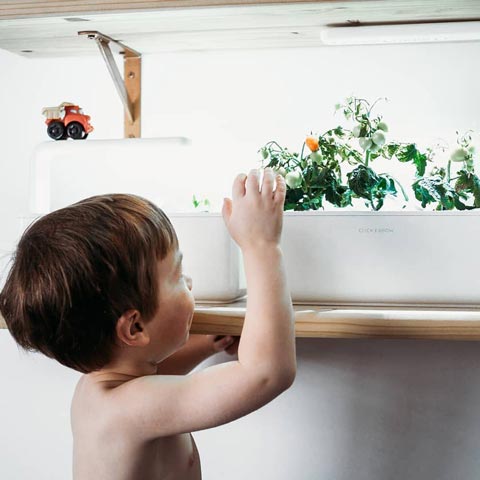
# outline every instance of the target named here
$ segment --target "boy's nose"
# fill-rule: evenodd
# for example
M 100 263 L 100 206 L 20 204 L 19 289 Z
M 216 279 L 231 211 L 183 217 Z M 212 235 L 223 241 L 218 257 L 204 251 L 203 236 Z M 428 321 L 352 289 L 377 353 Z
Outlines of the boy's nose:
M 186 276 L 186 280 L 188 288 L 191 290 L 192 290 L 192 278 L 190 276 Z

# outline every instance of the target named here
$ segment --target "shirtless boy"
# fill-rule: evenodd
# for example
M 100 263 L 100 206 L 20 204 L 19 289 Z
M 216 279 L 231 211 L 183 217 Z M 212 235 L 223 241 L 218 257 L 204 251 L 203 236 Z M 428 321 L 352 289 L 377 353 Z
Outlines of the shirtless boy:
M 218 364 L 187 375 L 199 362 L 229 345 L 216 342 L 209 336 L 189 336 L 194 309 L 191 278 L 181 272 L 181 251 L 173 227 L 165 214 L 151 202 L 135 195 L 115 194 L 92 197 L 41 217 L 26 230 L 17 247 L 13 264 L 0 297 L 0 310 L 14 338 L 23 348 L 39 351 L 84 374 L 77 384 L 71 407 L 71 423 L 73 435 L 73 480 L 197 480 L 201 478 L 200 459 L 191 432 L 222 425 L 253 412 L 271 401 L 292 385 L 296 374 L 296 362 L 293 308 L 286 280 L 280 243 L 286 187 L 283 178 L 265 168 L 261 186 L 257 169 L 234 179 L 231 199 L 225 199 L 222 214 L 230 234 L 243 252 L 248 292 L 246 315 L 238 349 L 238 360 Z

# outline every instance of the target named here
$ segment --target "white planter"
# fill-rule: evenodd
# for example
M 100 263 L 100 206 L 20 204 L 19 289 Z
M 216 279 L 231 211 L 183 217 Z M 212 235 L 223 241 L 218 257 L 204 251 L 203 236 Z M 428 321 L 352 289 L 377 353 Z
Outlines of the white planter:
M 480 210 L 467 211 L 375 212 L 327 212 L 321 211 L 285 212 L 282 245 L 293 302 L 332 305 L 366 305 L 480 307 Z
M 351 306 L 370 306 L 455 307 L 480 308 L 480 211 L 473 210 L 468 212 L 339 212 L 285 212 L 281 246 L 284 253 L 287 276 L 293 302 L 299 304 L 309 304 Z M 193 278 L 193 292 L 197 302 L 233 302 L 246 293 L 243 263 L 240 250 L 227 232 L 221 213 L 186 213 L 166 212 L 175 228 L 184 257 L 184 271 Z M 22 218 L 22 228 L 26 227 L 34 217 Z
M 240 254 L 240 249 L 231 238 L 226 227 L 221 213 L 172 213 L 166 212 L 174 227 L 179 241 L 179 247 L 183 254 L 183 271 L 193 278 L 193 287 L 192 291 L 197 301 L 208 302 L 231 302 L 246 294 L 242 280 Z

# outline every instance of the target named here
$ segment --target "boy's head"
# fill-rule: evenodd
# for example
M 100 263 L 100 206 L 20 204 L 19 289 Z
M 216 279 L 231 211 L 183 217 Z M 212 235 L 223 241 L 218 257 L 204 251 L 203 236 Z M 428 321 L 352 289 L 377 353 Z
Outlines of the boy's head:
M 112 194 L 92 197 L 48 214 L 33 222 L 24 232 L 17 246 L 4 288 L 0 295 L 0 310 L 12 335 L 19 345 L 28 350 L 37 350 L 67 366 L 85 373 L 100 369 L 111 360 L 115 342 L 117 321 L 126 311 L 134 309 L 139 312 L 143 321 L 149 321 L 156 313 L 159 301 L 158 263 L 178 248 L 178 240 L 172 224 L 161 209 L 142 197 L 125 194 Z

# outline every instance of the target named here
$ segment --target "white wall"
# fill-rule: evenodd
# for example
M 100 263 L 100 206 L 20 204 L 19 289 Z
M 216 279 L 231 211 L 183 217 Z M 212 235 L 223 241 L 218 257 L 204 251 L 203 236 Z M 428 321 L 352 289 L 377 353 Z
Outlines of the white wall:
M 480 398 L 479 352 L 476 343 L 440 341 L 297 339 L 298 373 L 294 386 L 268 406 L 231 424 L 194 434 L 201 454 L 204 477 L 210 480 L 256 478 L 321 480 L 472 479 L 480 469 L 477 447 L 480 435 L 480 420 L 475 410 Z M 310 129 L 321 132 L 334 125 L 333 105 L 352 93 L 372 100 L 385 95 L 390 101 L 380 107 L 395 139 L 414 140 L 423 145 L 435 143 L 440 137 L 454 146 L 456 130 L 476 129 L 478 143 L 480 94 L 479 43 L 360 47 L 146 56 L 143 60 L 143 137 L 181 135 L 193 138 L 206 177 L 218 177 L 218 201 L 229 192 L 234 173 L 258 166 L 257 149 L 271 138 L 296 149 Z M 100 57 L 27 60 L 0 50 L 0 134 L 2 149 L 0 156 L 0 254 L 7 258 L 20 233 L 16 217 L 28 212 L 29 157 L 35 145 L 47 139 L 40 108 L 66 101 L 78 102 L 91 117 L 95 128 L 92 138 L 118 138 L 122 136 L 122 106 Z M 8 479 L 64 479 L 70 476 L 71 443 L 68 417 L 69 401 L 78 374 L 36 354 L 19 354 L 7 331 L 0 331 L 0 477 Z M 219 354 L 200 367 L 230 358 Z M 191 195 L 179 188 L 179 195 Z M 202 196 L 200 177 L 198 194 Z

